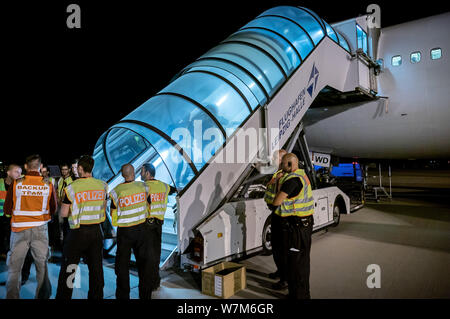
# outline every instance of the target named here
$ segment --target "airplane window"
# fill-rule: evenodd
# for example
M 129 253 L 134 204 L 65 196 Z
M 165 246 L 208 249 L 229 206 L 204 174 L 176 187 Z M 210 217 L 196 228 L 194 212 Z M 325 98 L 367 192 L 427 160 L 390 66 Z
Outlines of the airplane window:
M 402 63 L 402 59 L 400 55 L 396 55 L 398 56 L 393 56 L 392 59 L 392 65 L 395 66 L 400 66 Z
M 441 48 L 435 48 L 431 50 L 431 59 L 433 60 L 440 59 L 442 56 L 442 52 Z
M 421 53 L 419 52 L 413 52 L 412 54 L 411 52 L 410 60 L 411 58 L 411 63 L 416 63 L 420 62 L 421 58 Z

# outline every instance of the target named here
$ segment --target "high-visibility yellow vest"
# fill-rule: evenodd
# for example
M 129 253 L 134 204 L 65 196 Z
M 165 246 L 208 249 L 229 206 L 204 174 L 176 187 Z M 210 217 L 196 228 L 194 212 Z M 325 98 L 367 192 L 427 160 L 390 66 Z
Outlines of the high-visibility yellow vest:
M 304 170 L 299 169 L 294 172 L 288 174 L 283 177 L 280 181 L 281 185 L 288 180 L 294 178 L 299 178 L 301 181 L 303 187 L 300 193 L 294 197 L 285 199 L 277 209 L 275 212 L 278 215 L 282 217 L 295 216 L 304 217 L 312 215 L 314 212 L 314 202 L 311 185 L 309 179 L 306 174 Z
M 107 191 L 107 184 L 101 180 L 91 177 L 87 178 L 81 178 L 74 181 L 64 189 L 67 197 L 71 202 L 71 211 L 68 217 L 69 224 L 71 229 L 76 229 L 83 225 L 99 224 L 105 220 L 106 197 Z
M 164 215 L 167 207 L 168 197 L 170 187 L 169 185 L 157 180 L 150 180 L 145 182 L 149 187 L 149 193 L 151 197 L 150 213 L 150 217 L 154 217 L 164 221 Z
M 124 183 L 118 185 L 115 189 L 110 192 L 110 196 L 116 208 L 111 211 L 112 226 L 128 227 L 140 224 L 144 222 L 148 216 L 149 210 L 147 199 L 149 192 L 149 187 L 143 182 L 134 181 L 136 182 Z
M 71 176 L 68 177 L 64 179 L 62 176 L 58 181 L 58 198 L 62 200 L 62 198 L 64 194 L 64 183 L 65 181 L 66 186 L 70 185 L 73 181 L 71 177 Z
M 1 178 L 0 181 L 0 216 L 3 216 L 4 214 L 3 210 L 6 197 L 6 190 L 5 183 L 3 178 Z
M 265 202 L 268 204 L 272 204 L 276 196 L 277 192 L 277 185 L 278 183 L 273 182 L 276 178 L 278 174 L 282 172 L 282 170 L 278 170 L 278 171 L 274 173 L 272 178 L 270 182 L 268 183 L 266 187 L 266 191 L 264 197 Z

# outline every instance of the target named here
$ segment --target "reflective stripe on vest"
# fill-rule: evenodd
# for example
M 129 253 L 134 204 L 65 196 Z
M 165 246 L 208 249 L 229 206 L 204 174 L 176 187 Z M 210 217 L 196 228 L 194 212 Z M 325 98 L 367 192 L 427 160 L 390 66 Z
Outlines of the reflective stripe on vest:
M 312 190 L 311 185 L 309 179 L 303 169 L 299 169 L 283 177 L 280 181 L 281 185 L 288 180 L 292 178 L 299 178 L 301 181 L 303 187 L 300 193 L 294 197 L 285 199 L 275 212 L 278 215 L 282 217 L 292 216 L 296 216 L 303 217 L 311 215 L 314 213 L 314 200 L 312 194 Z
M 5 183 L 3 178 L 1 178 L 0 181 L 0 216 L 2 216 L 4 215 L 3 208 L 4 210 L 4 205 L 6 197 L 6 190 Z
M 77 229 L 82 225 L 99 224 L 105 220 L 106 197 L 107 191 L 107 184 L 100 180 L 90 177 L 88 178 L 81 178 L 74 181 L 64 189 L 67 197 L 71 202 L 71 211 L 68 218 L 69 224 L 71 229 Z
M 278 170 L 278 171 L 274 173 L 272 178 L 270 182 L 268 183 L 266 187 L 266 191 L 264 197 L 265 202 L 268 204 L 272 204 L 276 196 L 277 190 L 277 183 L 275 182 L 273 182 L 278 174 L 282 172 L 282 170 Z
M 62 176 L 58 181 L 58 196 L 61 201 L 64 194 L 64 188 L 63 186 L 65 181 L 66 186 L 70 185 L 73 181 L 71 177 L 71 176 L 68 177 L 64 179 Z
M 27 175 L 22 179 L 15 181 L 13 185 L 13 209 L 11 223 L 11 230 L 14 232 L 18 232 L 26 229 L 43 225 L 47 223 L 50 219 L 50 217 L 48 209 L 52 190 L 50 184 L 43 181 L 42 176 L 31 176 Z
M 164 216 L 167 206 L 168 198 L 168 194 L 170 189 L 169 185 L 157 180 L 150 180 L 145 182 L 149 187 L 149 193 L 151 197 L 150 216 L 151 217 L 157 218 L 164 221 Z
M 116 208 L 111 211 L 112 226 L 128 227 L 140 224 L 146 221 L 149 212 L 147 199 L 149 192 L 149 188 L 145 183 L 136 181 L 129 183 L 124 183 L 117 186 L 114 190 L 110 192 L 110 196 L 112 199 Z

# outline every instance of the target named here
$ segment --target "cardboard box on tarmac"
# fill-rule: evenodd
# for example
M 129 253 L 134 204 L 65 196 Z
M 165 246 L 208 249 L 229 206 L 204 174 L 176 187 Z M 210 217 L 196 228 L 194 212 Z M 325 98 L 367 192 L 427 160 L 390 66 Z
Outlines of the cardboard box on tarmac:
M 202 292 L 203 294 L 226 299 L 234 295 L 239 291 L 246 288 L 246 270 L 245 266 L 236 263 L 228 262 L 223 262 L 208 268 L 202 271 Z

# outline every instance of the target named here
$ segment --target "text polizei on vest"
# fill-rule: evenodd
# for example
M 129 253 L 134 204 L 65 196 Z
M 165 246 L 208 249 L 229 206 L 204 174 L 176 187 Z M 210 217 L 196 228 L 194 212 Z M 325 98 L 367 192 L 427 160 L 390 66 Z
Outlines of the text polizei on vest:
M 78 203 L 80 203 L 88 201 L 97 201 L 104 200 L 105 196 L 105 192 L 103 191 L 82 191 L 84 192 L 79 192 L 75 194 Z
M 144 202 L 146 199 L 146 193 L 138 193 L 140 194 L 135 194 L 120 198 L 119 201 L 119 206 L 121 207 L 125 207 Z

